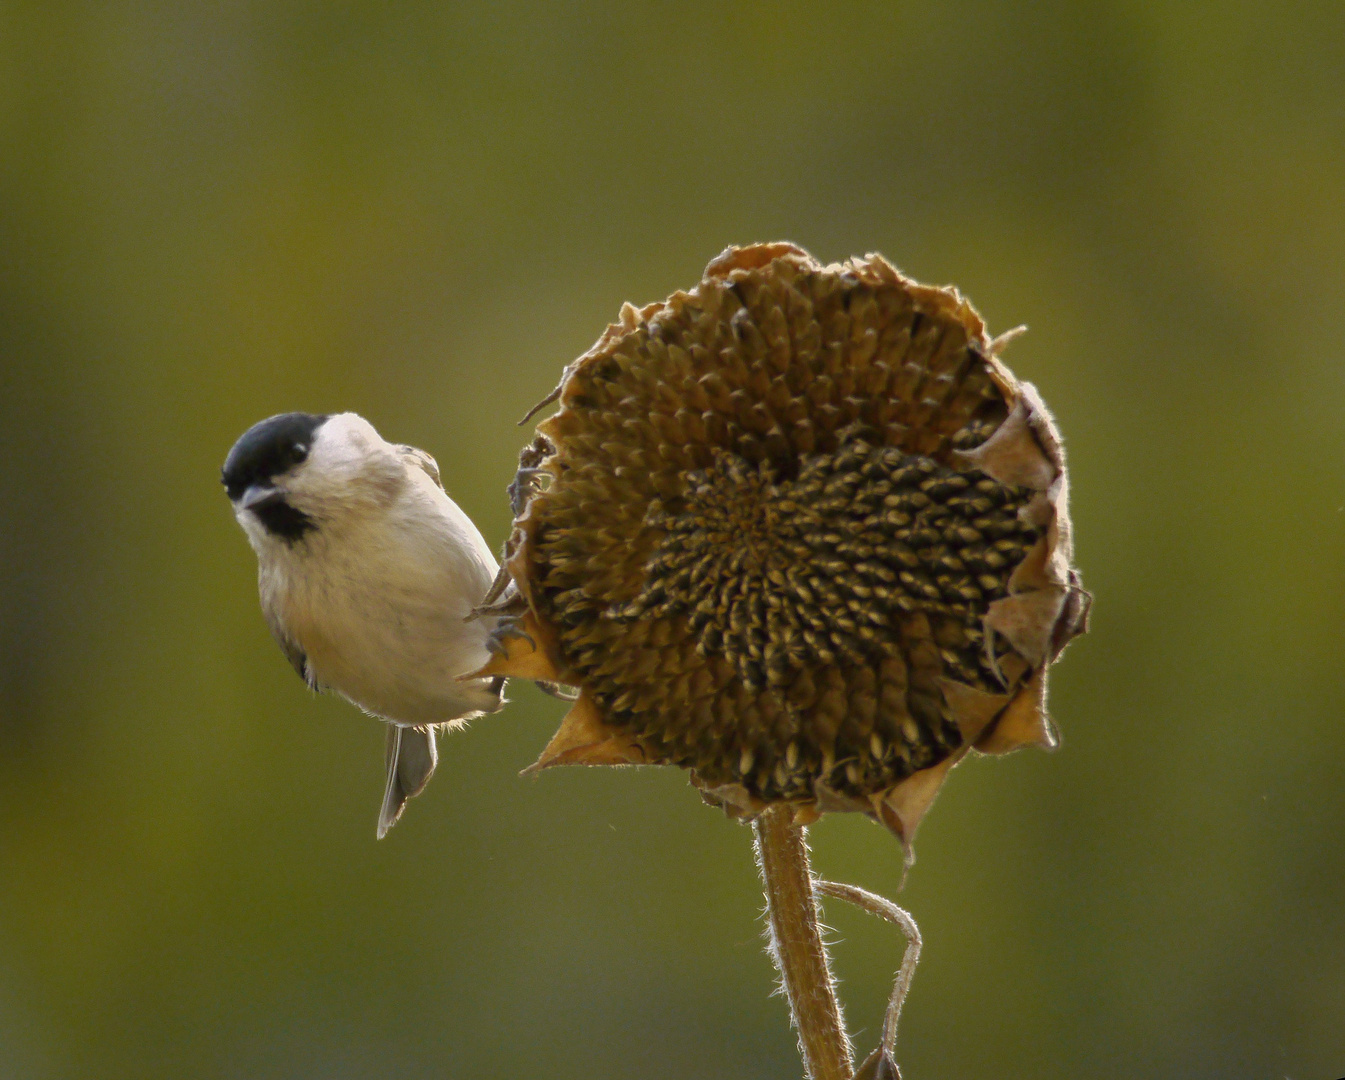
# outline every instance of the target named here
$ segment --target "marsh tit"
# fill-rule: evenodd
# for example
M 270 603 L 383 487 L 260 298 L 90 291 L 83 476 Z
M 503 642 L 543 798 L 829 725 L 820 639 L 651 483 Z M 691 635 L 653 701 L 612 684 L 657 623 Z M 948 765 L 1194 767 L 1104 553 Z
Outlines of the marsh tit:
M 399 817 L 406 801 L 423 789 L 437 766 L 436 731 L 501 708 L 503 679 L 459 680 L 487 663 L 492 618 L 466 619 L 490 588 L 498 567 L 478 529 L 444 491 L 434 459 L 418 449 L 386 442 L 366 420 L 353 413 L 322 415 L 294 412 L 274 416 L 255 425 L 235 443 L 224 464 L 222 478 L 236 517 L 258 557 L 260 600 L 267 624 L 286 657 L 311 689 L 331 689 L 387 724 L 386 787 L 376 833 L 382 838 Z

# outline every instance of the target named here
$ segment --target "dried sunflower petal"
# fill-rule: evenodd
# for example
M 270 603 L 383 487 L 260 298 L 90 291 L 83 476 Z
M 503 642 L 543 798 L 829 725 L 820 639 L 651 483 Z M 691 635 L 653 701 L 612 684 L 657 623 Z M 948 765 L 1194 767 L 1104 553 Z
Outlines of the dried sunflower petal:
M 639 310 L 628 304 L 591 350 L 567 367 L 552 400 L 560 406 L 525 452 L 511 492 L 516 518 L 503 569 L 496 656 L 482 672 L 569 683 L 580 697 L 536 765 L 653 763 L 686 766 L 706 800 L 747 818 L 775 802 L 789 802 L 802 823 L 827 810 L 859 810 L 886 824 L 907 846 L 948 771 L 971 747 L 989 754 L 1056 742 L 1045 708 L 1045 669 L 1086 623 L 1088 598 L 1071 563 L 1066 474 L 1060 440 L 1038 393 L 1003 367 L 978 315 L 955 290 L 916 285 L 876 254 L 827 267 L 788 243 L 727 249 L 695 288 Z

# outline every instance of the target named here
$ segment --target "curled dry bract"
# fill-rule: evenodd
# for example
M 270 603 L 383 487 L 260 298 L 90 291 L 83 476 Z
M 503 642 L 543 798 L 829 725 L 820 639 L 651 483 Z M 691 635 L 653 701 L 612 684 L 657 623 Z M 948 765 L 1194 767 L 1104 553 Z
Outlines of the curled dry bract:
M 886 824 L 907 846 L 948 771 L 970 748 L 993 754 L 1057 741 L 1045 709 L 1047 667 L 1085 626 L 1088 599 L 1072 566 L 1065 465 L 1059 437 L 1039 395 L 1003 367 L 978 315 L 955 290 L 918 286 L 877 255 L 825 267 L 791 244 L 727 249 L 695 288 L 639 310 L 627 304 L 592 349 L 567 367 L 554 394 L 559 410 L 541 423 L 511 488 L 516 518 L 491 609 L 504 615 L 493 660 L 480 672 L 574 685 L 580 696 L 533 769 L 560 764 L 675 764 L 687 767 L 705 799 L 742 818 L 783 800 L 803 823 L 828 810 L 859 810 Z

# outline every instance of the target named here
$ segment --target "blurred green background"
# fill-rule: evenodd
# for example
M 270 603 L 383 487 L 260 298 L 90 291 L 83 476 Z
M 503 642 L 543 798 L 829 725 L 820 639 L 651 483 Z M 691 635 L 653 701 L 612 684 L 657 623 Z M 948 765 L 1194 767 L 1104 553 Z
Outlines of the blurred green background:
M 1070 649 L 1051 686 L 1064 749 L 960 766 L 924 827 L 904 901 L 928 943 L 902 1028 L 906 1078 L 1335 1078 L 1345 1072 L 1345 259 L 1345 7 L 1337 3 L 398 4 L 161 2 L 0 3 L 0 1078 L 789 1078 L 800 1066 L 762 946 L 749 832 L 704 806 L 677 771 L 569 770 L 521 781 L 563 706 L 520 686 L 509 709 L 444 742 L 440 775 L 385 842 L 375 842 L 383 731 L 345 703 L 307 694 L 266 633 L 255 594 L 255 562 L 216 482 L 228 446 L 252 422 L 280 410 L 359 410 L 387 436 L 434 452 L 450 491 L 498 546 L 509 524 L 505 487 L 528 431 L 513 424 L 628 300 L 643 304 L 691 283 L 726 243 L 791 238 L 827 261 L 878 249 L 922 281 L 958 283 L 998 331 L 1030 324 L 1007 358 L 1052 404 L 1070 446 L 1079 562 L 1097 598 L 1093 633 Z M 891 928 L 830 904 L 851 1028 L 871 1048 L 900 946 Z M 896 895 L 902 872 L 898 845 L 863 818 L 831 816 L 812 831 L 820 872 Z

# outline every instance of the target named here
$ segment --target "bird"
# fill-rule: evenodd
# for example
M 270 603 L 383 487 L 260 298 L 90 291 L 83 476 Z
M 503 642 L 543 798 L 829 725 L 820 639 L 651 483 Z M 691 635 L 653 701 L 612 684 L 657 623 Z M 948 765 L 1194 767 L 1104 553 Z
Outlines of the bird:
M 353 412 L 322 414 L 289 411 L 258 422 L 238 439 L 223 462 L 222 481 L 236 517 L 257 557 L 260 601 L 266 623 L 286 658 L 311 690 L 332 690 L 387 725 L 385 756 L 386 778 L 376 835 L 381 840 L 399 818 L 407 801 L 424 790 L 437 765 L 436 733 L 503 707 L 504 678 L 463 678 L 487 664 L 493 619 L 472 615 L 498 573 L 497 563 L 477 527 L 446 493 L 434 458 L 419 449 L 385 441 L 368 421 Z

